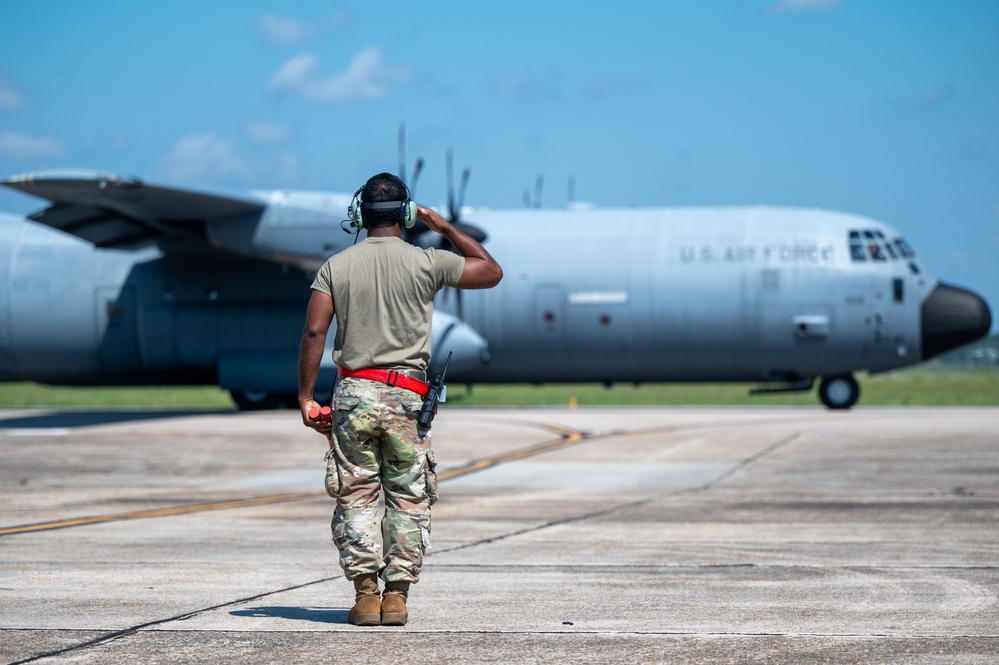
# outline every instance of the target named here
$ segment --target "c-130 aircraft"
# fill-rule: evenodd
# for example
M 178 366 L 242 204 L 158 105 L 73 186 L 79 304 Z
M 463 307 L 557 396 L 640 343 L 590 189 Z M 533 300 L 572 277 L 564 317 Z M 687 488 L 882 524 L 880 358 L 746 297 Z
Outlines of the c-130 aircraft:
M 829 409 L 849 409 L 860 397 L 854 372 L 878 373 L 914 364 L 984 336 L 991 327 L 991 310 L 975 293 L 937 281 L 895 229 L 870 218 L 830 211 L 778 207 L 551 209 L 475 210 L 474 225 L 461 221 L 451 192 L 451 220 L 479 237 L 503 266 L 506 277 L 498 287 L 487 291 L 441 291 L 434 310 L 432 372 L 453 352 L 447 380 L 455 383 L 654 382 L 749 382 L 762 384 L 761 392 L 808 390 L 820 378 L 818 396 Z M 340 232 L 350 194 L 285 191 L 255 192 L 239 197 L 147 184 L 135 178 L 95 172 L 43 172 L 6 178 L 3 185 L 49 201 L 51 205 L 25 218 L 0 213 L 0 381 L 28 380 L 57 385 L 219 384 L 245 409 L 297 406 L 296 365 L 299 339 L 313 276 L 326 257 L 347 247 L 355 238 Z M 436 246 L 442 238 L 422 228 L 406 235 L 415 244 Z M 318 385 L 330 386 L 335 370 L 327 352 Z

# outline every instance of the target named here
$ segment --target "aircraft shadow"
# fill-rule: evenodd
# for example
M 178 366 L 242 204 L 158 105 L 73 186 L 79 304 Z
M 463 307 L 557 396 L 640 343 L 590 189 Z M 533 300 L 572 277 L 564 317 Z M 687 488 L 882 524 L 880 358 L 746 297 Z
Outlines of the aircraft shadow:
M 0 429 L 38 429 L 86 427 L 113 424 L 206 415 L 221 416 L 235 415 L 237 411 L 227 410 L 116 410 L 80 411 L 71 410 L 60 412 L 47 412 L 34 415 L 22 415 L 6 418 L 0 415 Z
M 308 621 L 320 623 L 348 623 L 348 609 L 336 609 L 278 606 L 261 607 L 250 608 L 230 612 L 231 616 L 252 617 L 266 617 L 287 619 L 301 621 Z

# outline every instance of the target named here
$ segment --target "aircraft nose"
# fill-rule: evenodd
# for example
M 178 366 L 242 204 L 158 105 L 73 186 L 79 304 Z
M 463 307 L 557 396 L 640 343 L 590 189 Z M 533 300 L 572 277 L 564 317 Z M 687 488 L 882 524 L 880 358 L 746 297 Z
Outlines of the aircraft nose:
M 989 332 L 992 322 L 990 309 L 982 298 L 968 290 L 941 283 L 939 283 L 921 305 L 922 360 L 925 360 L 983 337 Z

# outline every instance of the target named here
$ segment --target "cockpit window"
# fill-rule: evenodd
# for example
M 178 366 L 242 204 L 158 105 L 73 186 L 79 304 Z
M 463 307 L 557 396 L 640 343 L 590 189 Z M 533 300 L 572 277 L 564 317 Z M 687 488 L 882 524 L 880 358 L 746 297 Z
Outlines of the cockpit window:
M 875 234 L 880 242 L 882 243 L 889 256 L 893 261 L 898 260 L 899 256 L 891 242 L 889 242 L 881 231 L 875 231 Z
M 849 237 L 850 253 L 852 261 L 857 262 L 863 262 L 867 259 L 861 239 L 859 231 L 849 231 Z
M 855 262 L 863 262 L 869 260 L 882 262 L 903 260 L 907 260 L 914 274 L 918 274 L 918 268 L 914 266 L 915 254 L 906 241 L 899 237 L 893 241 L 888 239 L 882 231 L 877 229 L 849 230 L 849 244 L 851 260 Z
M 864 236 L 867 242 L 868 250 L 873 260 L 878 261 L 885 261 L 887 260 L 883 250 L 875 235 L 872 231 L 864 231 Z
M 909 259 L 915 258 L 915 253 L 908 244 L 903 238 L 900 237 L 895 239 L 895 244 L 901 254 L 904 258 Z

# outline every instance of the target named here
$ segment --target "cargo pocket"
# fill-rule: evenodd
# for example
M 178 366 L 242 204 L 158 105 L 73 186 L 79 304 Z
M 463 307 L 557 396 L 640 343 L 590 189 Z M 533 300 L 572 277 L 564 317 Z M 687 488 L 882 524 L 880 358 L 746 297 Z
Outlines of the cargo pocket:
M 339 551 L 343 551 L 346 547 L 347 543 L 346 530 L 346 522 L 340 522 L 334 524 L 332 531 L 332 539 L 334 544 L 338 549 Z
M 428 450 L 426 456 L 426 461 L 424 467 L 425 484 L 426 486 L 425 492 L 429 500 L 429 504 L 432 505 L 438 501 L 438 479 L 436 469 L 437 464 L 435 454 L 433 450 Z
M 324 484 L 327 494 L 333 498 L 337 498 L 342 488 L 342 482 L 339 473 L 339 468 L 336 463 L 335 452 L 335 448 L 330 447 L 325 457 L 326 465 L 326 471 Z
M 344 418 L 352 411 L 356 408 L 360 400 L 358 397 L 338 397 L 333 400 L 333 409 L 335 416 L 334 425 L 339 422 Z

